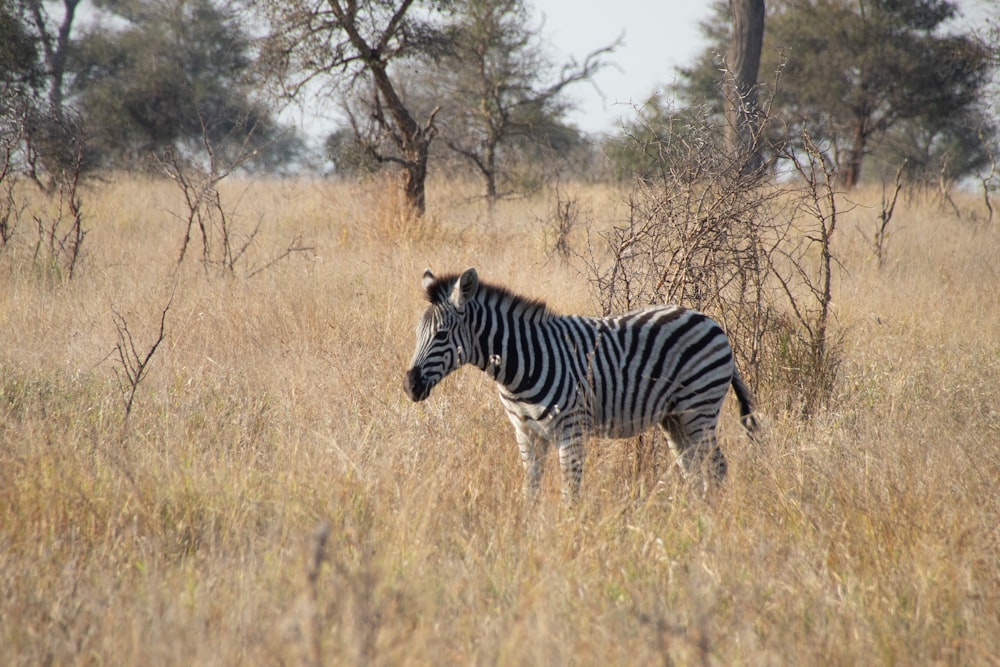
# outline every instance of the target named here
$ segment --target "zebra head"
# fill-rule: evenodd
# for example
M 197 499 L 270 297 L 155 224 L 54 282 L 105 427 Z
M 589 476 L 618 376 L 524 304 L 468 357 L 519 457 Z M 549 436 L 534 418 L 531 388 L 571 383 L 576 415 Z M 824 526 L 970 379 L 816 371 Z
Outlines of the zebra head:
M 446 376 L 468 361 L 473 337 L 466 316 L 468 312 L 466 305 L 476 293 L 479 285 L 477 273 L 474 268 L 469 268 L 459 276 L 436 279 L 429 269 L 424 272 L 422 286 L 430 303 L 418 323 L 416 330 L 416 348 L 409 368 L 404 379 L 404 390 L 413 401 L 421 401 L 427 398 L 432 388 Z

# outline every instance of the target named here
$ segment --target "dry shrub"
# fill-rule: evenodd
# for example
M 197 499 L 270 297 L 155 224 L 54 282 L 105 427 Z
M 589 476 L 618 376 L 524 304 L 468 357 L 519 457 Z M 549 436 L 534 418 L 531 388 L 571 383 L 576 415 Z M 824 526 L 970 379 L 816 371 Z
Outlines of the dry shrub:
M 582 219 L 591 218 L 591 213 L 584 208 L 578 198 L 565 194 L 557 181 L 555 187 L 555 210 L 545 219 L 540 221 L 543 232 L 543 241 L 546 253 L 565 261 L 570 259 L 573 254 L 572 243 L 572 238 L 580 227 Z
M 760 342 L 768 320 L 765 285 L 769 257 L 784 230 L 760 209 L 767 207 L 774 194 L 760 190 L 749 190 L 737 183 L 698 178 L 675 180 L 671 171 L 671 180 L 638 183 L 629 199 L 629 221 L 597 236 L 605 247 L 596 251 L 592 244 L 588 267 L 602 314 L 623 312 L 655 303 L 676 303 L 705 311 L 720 321 L 732 338 L 742 363 L 755 370 L 761 349 Z
M 748 172 L 745 159 L 734 158 L 724 149 L 721 130 L 702 118 L 701 123 L 672 124 L 662 128 L 648 127 L 637 150 L 651 159 L 656 168 L 636 182 L 629 197 L 627 221 L 604 230 L 593 230 L 583 265 L 603 314 L 619 313 L 653 304 L 674 303 L 703 311 L 719 321 L 731 339 L 739 368 L 754 392 L 774 397 L 773 407 L 809 416 L 823 406 L 835 383 L 838 351 L 830 308 L 834 275 L 838 267 L 831 245 L 840 212 L 832 163 L 804 132 L 797 148 L 769 147 L 791 166 L 791 184 L 774 167 Z
M 176 262 L 179 268 L 183 263 L 193 236 L 197 234 L 201 242 L 201 262 L 206 273 L 213 268 L 224 274 L 234 274 L 237 266 L 251 264 L 252 251 L 262 230 L 264 219 L 259 215 L 255 222 L 249 223 L 241 208 L 251 184 L 233 198 L 223 196 L 221 184 L 232 180 L 231 176 L 256 155 L 245 146 L 237 156 L 221 157 L 215 153 L 206 134 L 203 138 L 204 156 L 202 165 L 198 157 L 182 156 L 170 149 L 155 157 L 155 162 L 162 173 L 176 185 L 181 194 L 183 207 L 176 217 L 184 229 Z M 291 240 L 283 250 L 246 268 L 246 276 L 251 277 L 296 254 L 310 256 L 315 249 L 303 243 L 302 237 L 298 236 Z
M 30 253 L 32 265 L 42 278 L 60 282 L 73 279 L 83 256 L 83 242 L 89 231 L 84 224 L 86 216 L 82 194 L 85 180 L 84 158 L 86 137 L 78 118 L 70 114 L 57 114 L 40 125 L 16 114 L 5 114 L 0 121 L 0 238 L 0 251 L 17 246 Z M 41 153 L 36 145 L 46 132 L 52 133 L 49 151 L 58 146 L 58 153 Z M 34 238 L 26 243 L 15 243 L 16 237 L 24 232 L 26 224 L 33 226 Z

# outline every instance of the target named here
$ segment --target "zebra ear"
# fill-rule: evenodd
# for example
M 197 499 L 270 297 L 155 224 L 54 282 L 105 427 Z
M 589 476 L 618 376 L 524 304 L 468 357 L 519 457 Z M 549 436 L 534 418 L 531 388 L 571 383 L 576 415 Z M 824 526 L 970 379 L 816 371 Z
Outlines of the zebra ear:
M 423 274 L 422 279 L 422 287 L 425 292 L 429 294 L 429 290 L 435 280 L 434 275 L 428 267 Z
M 451 300 L 458 310 L 463 309 L 465 304 L 475 295 L 478 289 L 478 276 L 475 269 L 471 267 L 464 271 L 461 275 L 456 283 L 451 296 Z

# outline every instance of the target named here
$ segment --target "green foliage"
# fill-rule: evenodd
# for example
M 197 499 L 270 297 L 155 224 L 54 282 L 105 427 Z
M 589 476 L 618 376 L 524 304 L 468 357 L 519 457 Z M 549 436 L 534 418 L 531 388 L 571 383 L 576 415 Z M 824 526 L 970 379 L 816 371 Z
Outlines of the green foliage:
M 390 40 L 378 52 L 382 60 L 392 63 L 388 70 L 402 104 L 415 118 L 433 118 L 433 126 L 422 133 L 435 139 L 432 152 L 438 164 L 465 173 L 470 170 L 483 181 L 483 196 L 492 206 L 502 197 L 534 187 L 554 170 L 551 164 L 579 154 L 585 146 L 582 135 L 564 121 L 570 104 L 562 93 L 567 86 L 587 79 L 603 64 L 599 57 L 611 49 L 599 49 L 581 63 L 569 62 L 560 71 L 547 57 L 537 29 L 531 25 L 530 11 L 522 0 L 434 3 L 432 12 L 409 12 L 401 18 L 407 40 Z M 311 44 L 308 36 L 293 40 L 286 31 L 280 38 L 291 41 L 283 47 L 291 50 L 291 64 L 303 69 L 323 67 L 343 94 L 341 102 L 351 125 L 329 136 L 325 146 L 338 171 L 353 173 L 374 171 L 382 163 L 406 163 L 406 152 L 398 133 L 384 124 L 396 115 L 382 93 L 373 97 L 361 70 L 363 59 L 350 58 L 324 44 Z M 316 31 L 321 24 L 322 13 L 299 19 Z M 380 10 L 366 4 L 362 9 L 378 18 Z M 368 41 L 373 43 L 379 35 L 371 35 Z M 270 51 L 281 44 L 271 43 Z
M 451 107 L 445 115 L 446 142 L 453 151 L 475 167 L 485 180 L 487 198 L 491 203 L 503 194 L 503 185 L 517 190 L 515 174 L 526 171 L 527 165 L 543 163 L 551 171 L 552 157 L 568 155 L 582 144 L 579 133 L 565 125 L 564 117 L 570 106 L 564 94 L 567 87 L 588 80 L 604 66 L 603 56 L 614 51 L 617 43 L 595 50 L 580 63 L 573 61 L 564 64 L 558 71 L 545 55 L 538 28 L 530 27 L 528 6 L 521 0 L 490 1 L 473 0 L 456 5 L 451 28 L 452 57 L 445 62 L 440 89 L 441 97 L 451 101 Z
M 326 158 L 333 162 L 336 173 L 341 175 L 358 176 L 378 172 L 382 165 L 367 145 L 363 142 L 349 129 L 341 129 L 329 135 L 325 141 Z
M 956 14 L 955 3 L 943 1 L 850 3 L 835 1 L 784 0 L 776 5 L 771 21 L 771 42 L 774 47 L 790 49 L 779 93 L 779 106 L 792 112 L 790 120 L 804 119 L 814 127 L 828 128 L 828 138 L 846 153 L 837 164 L 853 184 L 858 178 L 862 158 L 872 150 L 892 148 L 882 140 L 905 124 L 920 128 L 916 144 L 901 154 L 888 150 L 879 151 L 881 160 L 896 164 L 906 158 L 916 169 L 936 172 L 949 157 L 945 151 L 959 141 L 959 151 L 967 155 L 978 153 L 978 158 L 969 156 L 961 160 L 973 168 L 984 160 L 979 142 L 961 142 L 969 125 L 981 127 L 988 121 L 974 108 L 989 66 L 987 55 L 969 35 L 941 36 L 942 23 Z
M 829 144 L 843 185 L 853 185 L 862 174 L 862 161 L 872 156 L 871 166 L 907 162 L 911 177 L 930 178 L 945 169 L 954 177 L 966 176 L 987 162 L 987 145 L 996 130 L 979 103 L 991 68 L 990 53 L 971 33 L 947 33 L 947 21 L 957 16 L 957 4 L 946 0 L 777 0 L 768 4 L 760 79 L 765 90 L 778 77 L 771 114 L 784 136 L 799 137 L 805 127 L 818 142 Z M 728 14 L 726 4 L 717 1 L 713 15 L 702 28 L 710 44 L 690 69 L 681 70 L 682 80 L 675 92 L 685 104 L 707 105 L 721 115 L 719 73 L 728 40 Z
M 8 105 L 8 100 L 19 91 L 31 90 L 40 87 L 43 75 L 40 65 L 37 41 L 33 38 L 32 33 L 24 18 L 22 4 L 14 0 L 0 0 L 0 96 L 3 100 L 3 108 Z
M 253 94 L 251 43 L 235 7 L 222 6 L 210 0 L 162 3 L 145 0 L 101 3 L 125 26 L 119 29 L 97 24 L 82 36 L 74 53 L 75 75 L 72 90 L 91 130 L 90 145 L 100 165 L 118 167 L 143 165 L 151 153 L 207 142 L 231 161 L 236 153 L 270 150 L 280 131 L 266 108 Z M 288 146 L 284 144 L 285 154 L 262 155 L 258 163 L 274 162 L 288 156 Z
M 511 186 L 510 178 L 518 157 L 529 145 L 548 146 L 559 139 L 560 119 L 566 110 L 566 103 L 560 94 L 566 83 L 547 86 L 541 82 L 552 66 L 543 55 L 537 31 L 529 26 L 529 11 L 521 0 L 486 1 L 471 0 L 455 4 L 448 28 L 448 56 L 434 74 L 432 94 L 445 102 L 442 132 L 449 148 L 483 177 L 488 201 L 493 202 Z

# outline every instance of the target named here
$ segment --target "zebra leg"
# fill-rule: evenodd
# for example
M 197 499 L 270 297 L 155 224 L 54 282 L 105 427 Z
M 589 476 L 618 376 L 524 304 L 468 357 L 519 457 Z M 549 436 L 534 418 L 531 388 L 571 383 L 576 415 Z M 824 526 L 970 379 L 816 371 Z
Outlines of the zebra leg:
M 687 478 L 707 472 L 711 481 L 717 484 L 723 481 L 727 473 L 728 466 L 724 455 L 718 446 L 715 434 L 716 419 L 708 419 L 703 415 L 688 423 L 679 415 L 669 415 L 661 422 L 661 426 L 666 433 L 670 446 Z
M 562 498 L 566 502 L 573 501 L 578 497 L 582 479 L 585 454 L 582 438 L 575 437 L 570 439 L 559 442 L 559 459 L 562 476 L 561 485 Z
M 522 462 L 526 473 L 525 488 L 525 495 L 529 501 L 534 501 L 537 496 L 544 468 L 544 462 L 550 445 L 548 440 L 528 431 L 516 429 L 516 437 Z
M 727 475 L 728 465 L 724 455 L 718 445 L 714 429 L 702 435 L 695 447 L 700 464 L 705 466 L 709 475 L 709 481 L 717 485 L 723 481 Z

